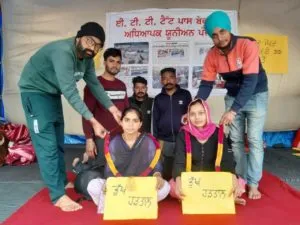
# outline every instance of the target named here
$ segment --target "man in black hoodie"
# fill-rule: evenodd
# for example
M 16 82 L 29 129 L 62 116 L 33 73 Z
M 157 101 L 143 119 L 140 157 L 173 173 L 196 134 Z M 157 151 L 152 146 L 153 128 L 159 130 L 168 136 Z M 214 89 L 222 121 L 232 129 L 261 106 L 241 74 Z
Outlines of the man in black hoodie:
M 176 76 L 176 70 L 173 68 L 165 68 L 160 71 L 161 79 L 161 83 L 163 86 L 161 93 L 156 96 L 153 103 L 152 122 L 153 135 L 159 140 L 162 148 L 163 174 L 164 179 L 169 180 L 172 175 L 172 168 L 174 156 L 175 144 L 176 137 L 178 133 L 181 126 L 181 119 L 184 114 L 186 114 L 188 106 L 192 99 L 190 92 L 181 88 L 177 83 Z
M 153 100 L 153 98 L 149 97 L 147 93 L 147 83 L 148 83 L 146 79 L 140 76 L 139 76 L 132 78 L 133 88 L 133 92 L 134 92 L 133 96 L 129 98 L 130 105 L 138 107 L 142 112 L 143 116 L 143 120 L 142 129 L 145 132 L 150 133 L 151 131 L 151 115 Z

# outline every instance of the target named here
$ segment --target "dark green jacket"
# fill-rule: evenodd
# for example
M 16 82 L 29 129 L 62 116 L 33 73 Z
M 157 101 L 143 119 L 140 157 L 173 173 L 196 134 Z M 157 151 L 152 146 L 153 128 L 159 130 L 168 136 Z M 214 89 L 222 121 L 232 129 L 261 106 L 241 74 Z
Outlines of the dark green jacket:
M 20 80 L 18 84 L 21 92 L 37 92 L 55 95 L 63 95 L 72 107 L 86 119 L 88 120 L 92 117 L 92 113 L 88 109 L 81 98 L 77 89 L 76 82 L 83 78 L 95 97 L 105 108 L 109 108 L 112 104 L 112 103 L 96 76 L 93 59 L 85 59 L 81 60 L 77 58 L 75 43 L 75 37 L 66 39 L 55 41 L 45 45 L 40 49 L 29 59 L 22 72 Z

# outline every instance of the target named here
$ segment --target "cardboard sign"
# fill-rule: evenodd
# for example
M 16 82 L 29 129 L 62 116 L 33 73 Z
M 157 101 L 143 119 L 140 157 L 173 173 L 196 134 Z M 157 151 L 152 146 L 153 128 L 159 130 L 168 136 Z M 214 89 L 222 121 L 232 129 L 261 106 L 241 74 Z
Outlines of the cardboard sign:
M 260 58 L 264 68 L 268 74 L 287 74 L 288 72 L 288 37 L 283 35 L 279 35 L 257 34 L 250 34 L 246 36 L 254 37 L 253 38 L 259 43 L 260 51 Z
M 112 177 L 107 179 L 106 186 L 106 192 L 104 210 L 104 220 L 118 220 L 141 219 L 156 219 L 158 211 L 157 196 L 157 192 L 156 188 L 157 180 L 155 177 Z
M 182 202 L 182 210 L 183 214 L 235 214 L 235 209 L 234 198 L 232 192 L 233 187 L 232 178 L 232 174 L 225 172 L 185 172 L 181 174 L 182 184 L 182 189 L 185 196 Z

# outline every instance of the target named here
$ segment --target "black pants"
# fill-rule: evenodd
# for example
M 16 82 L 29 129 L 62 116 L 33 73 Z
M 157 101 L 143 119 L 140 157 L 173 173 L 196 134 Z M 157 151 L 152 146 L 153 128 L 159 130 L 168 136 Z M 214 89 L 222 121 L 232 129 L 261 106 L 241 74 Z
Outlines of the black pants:
M 104 173 L 104 169 L 106 165 L 106 161 L 104 153 L 104 139 L 99 138 L 95 138 L 94 140 L 96 145 L 97 150 L 97 154 L 95 158 L 96 159 L 89 159 L 86 163 L 82 163 L 81 161 L 76 164 L 74 168 L 73 166 L 73 172 L 77 174 L 78 174 L 81 172 L 88 170 L 95 170 L 99 171 L 102 175 L 103 177 Z
M 172 178 L 172 174 L 173 166 L 175 155 L 175 142 L 170 142 L 159 140 L 160 143 L 162 151 L 161 159 L 163 167 L 163 170 L 162 175 L 164 179 L 168 181 L 169 180 Z

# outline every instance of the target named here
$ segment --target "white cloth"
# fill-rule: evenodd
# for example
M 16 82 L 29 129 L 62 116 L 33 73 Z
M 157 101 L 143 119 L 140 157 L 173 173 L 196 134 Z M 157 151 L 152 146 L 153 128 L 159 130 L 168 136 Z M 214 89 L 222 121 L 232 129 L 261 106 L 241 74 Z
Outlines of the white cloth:
M 91 197 L 93 201 L 98 207 L 97 213 L 102 214 L 104 213 L 104 208 L 105 196 L 103 190 L 103 185 L 105 185 L 106 181 L 105 179 L 97 178 L 90 181 L 87 187 L 87 190 Z M 170 187 L 169 183 L 164 180 L 164 184 L 162 188 L 157 192 L 157 200 L 160 201 L 166 198 L 168 195 L 170 191 Z

